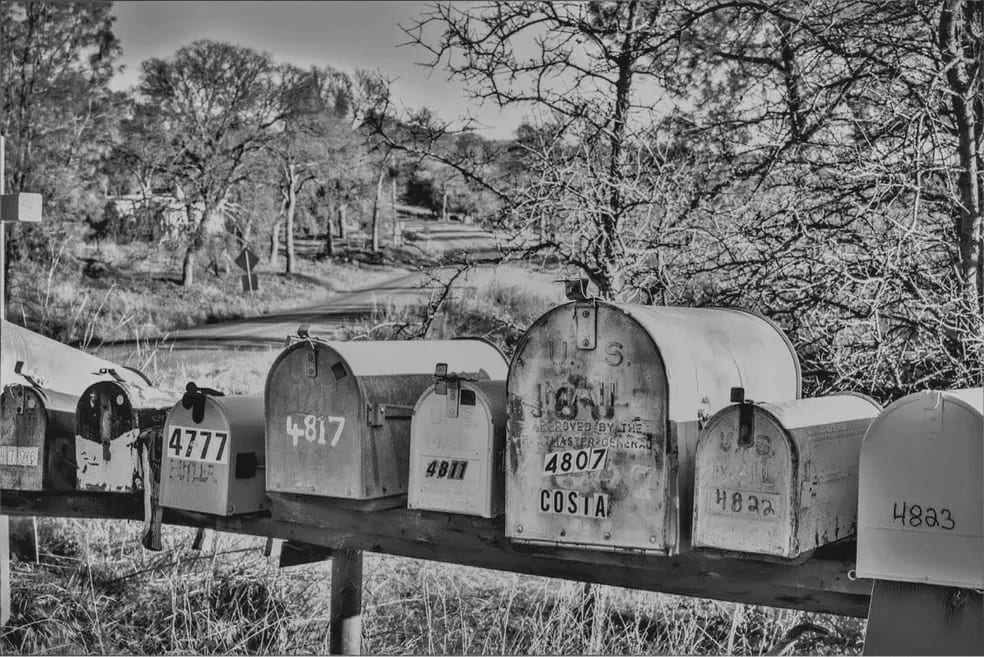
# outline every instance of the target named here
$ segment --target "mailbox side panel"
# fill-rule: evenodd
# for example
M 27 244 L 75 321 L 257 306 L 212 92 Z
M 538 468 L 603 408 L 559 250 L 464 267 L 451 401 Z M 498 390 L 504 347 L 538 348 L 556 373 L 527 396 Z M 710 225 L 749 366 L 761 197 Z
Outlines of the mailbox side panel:
M 268 375 L 265 394 L 267 485 L 269 491 L 332 497 L 363 499 L 367 497 L 363 480 L 362 457 L 363 443 L 369 439 L 364 395 L 357 377 L 335 350 L 321 343 L 297 343 L 285 350 L 274 363 Z
M 980 412 L 937 391 L 912 395 L 889 405 L 871 426 L 864 439 L 860 456 L 857 573 L 859 577 L 973 588 L 984 588 L 984 533 L 982 487 L 982 433 L 984 429 Z
M 673 537 L 666 531 L 673 514 L 668 499 L 676 471 L 668 434 L 666 377 L 660 355 L 648 334 L 632 318 L 609 304 L 596 304 L 596 316 L 578 304 L 568 304 L 551 310 L 528 330 L 513 359 L 508 379 L 509 419 L 507 434 L 506 535 L 517 541 L 574 545 L 608 550 L 633 549 L 663 553 L 672 549 Z M 587 339 L 590 348 L 580 348 Z

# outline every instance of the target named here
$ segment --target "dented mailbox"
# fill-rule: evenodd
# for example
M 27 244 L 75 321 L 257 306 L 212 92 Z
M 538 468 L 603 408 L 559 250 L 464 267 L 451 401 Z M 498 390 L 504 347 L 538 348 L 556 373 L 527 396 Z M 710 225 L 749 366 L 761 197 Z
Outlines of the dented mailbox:
M 267 487 L 269 491 L 368 501 L 407 493 L 411 419 L 414 405 L 424 390 L 433 383 L 434 363 L 445 362 L 452 371 L 469 371 L 484 379 L 504 379 L 508 368 L 504 356 L 492 344 L 480 339 L 429 341 L 376 341 L 330 342 L 306 338 L 289 346 L 279 355 L 268 373 L 265 390 L 267 457 Z
M 416 404 L 412 418 L 408 504 L 409 508 L 473 515 L 490 518 L 502 515 L 504 503 L 504 472 L 503 468 L 506 415 L 506 381 L 476 381 L 466 375 L 447 374 L 447 367 L 442 363 L 437 372 L 437 382 L 423 392 Z
M 224 516 L 255 513 L 266 509 L 264 466 L 264 410 L 262 396 L 225 396 L 190 390 L 168 413 L 163 436 L 160 499 L 161 506 Z
M 702 430 L 695 457 L 694 547 L 768 556 L 783 559 L 796 559 L 820 546 L 855 535 L 857 514 L 858 460 L 863 435 L 880 410 L 879 404 L 867 397 L 851 393 L 774 403 L 741 402 L 718 411 Z
M 167 412 L 181 395 L 123 380 L 97 382 L 91 385 L 80 396 L 76 412 L 76 438 L 75 442 L 78 490 L 133 493 L 143 489 L 143 458 L 144 442 L 140 437 L 146 431 L 163 428 Z
M 0 489 L 31 491 L 69 491 L 75 489 L 74 414 L 77 398 L 24 382 L 5 386 L 0 398 Z
M 860 453 L 857 561 L 858 577 L 978 589 L 984 588 L 984 451 L 984 388 L 950 391 L 928 391 L 909 395 L 888 405 L 866 432 Z
M 520 341 L 509 369 L 508 388 L 506 534 L 516 542 L 574 545 L 605 550 L 635 550 L 667 555 L 688 549 L 692 511 L 693 458 L 699 423 L 730 402 L 730 388 L 739 382 L 754 399 L 787 401 L 800 397 L 799 364 L 791 344 L 778 327 L 765 318 L 739 310 L 659 307 L 580 300 L 552 309 L 533 324 Z

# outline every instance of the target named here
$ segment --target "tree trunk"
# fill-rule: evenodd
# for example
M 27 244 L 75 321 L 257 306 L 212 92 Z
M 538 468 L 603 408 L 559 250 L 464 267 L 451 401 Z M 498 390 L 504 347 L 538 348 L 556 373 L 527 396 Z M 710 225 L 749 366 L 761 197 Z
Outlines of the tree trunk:
M 338 234 L 339 240 L 345 240 L 346 206 L 343 202 L 339 207 L 338 218 L 339 227 Z
M 296 209 L 296 191 L 293 184 L 293 175 L 289 180 L 291 184 L 287 191 L 288 195 L 285 226 L 286 240 L 286 273 L 291 274 L 295 273 L 294 221 Z
M 383 184 L 386 172 L 385 157 L 383 163 L 381 164 L 379 174 L 377 179 L 376 192 L 373 206 L 371 230 L 371 249 L 373 253 L 379 252 L 379 218 L 380 204 Z
M 969 11 L 962 0 L 945 0 L 939 21 L 938 45 L 945 68 L 958 144 L 959 174 L 957 184 L 958 197 L 955 201 L 954 221 L 959 243 L 957 251 L 958 265 L 965 293 L 980 313 L 984 314 L 984 219 L 980 179 L 979 159 L 981 155 L 978 143 L 982 126 L 974 110 L 977 80 L 984 68 L 978 61 L 968 70 L 969 54 L 980 48 L 979 27 L 970 24 L 981 15 L 981 10 Z
M 392 237 L 392 241 L 393 245 L 397 245 L 399 241 L 398 236 L 398 226 L 396 206 L 396 179 L 395 177 L 391 179 L 391 193 Z
M 448 197 L 448 193 L 446 188 L 443 193 L 442 204 L 442 211 L 441 216 L 442 222 L 448 222 L 447 203 Z
M 324 254 L 330 257 L 334 255 L 334 230 L 332 217 L 334 213 L 330 207 L 328 210 L 326 225 L 326 234 L 324 248 Z
M 189 244 L 187 248 L 183 263 L 182 272 L 182 286 L 185 288 L 189 288 L 193 286 L 194 282 L 194 269 L 196 248 L 194 244 Z
M 269 259 L 271 268 L 275 268 L 278 266 L 280 242 L 279 241 L 279 234 L 282 223 L 282 218 L 278 216 L 273 225 L 271 235 L 270 257 Z

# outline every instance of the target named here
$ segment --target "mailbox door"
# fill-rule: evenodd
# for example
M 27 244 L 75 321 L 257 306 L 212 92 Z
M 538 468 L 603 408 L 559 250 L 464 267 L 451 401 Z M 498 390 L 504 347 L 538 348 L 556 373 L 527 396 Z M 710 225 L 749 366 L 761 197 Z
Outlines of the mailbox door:
M 0 396 L 0 462 L 0 489 L 43 491 L 44 476 L 43 472 L 46 460 L 45 443 L 47 420 L 46 410 L 41 397 L 32 387 L 15 384 L 6 387 Z
M 449 395 L 439 395 L 431 388 L 423 394 L 415 412 L 413 423 L 413 456 L 410 487 L 411 508 L 415 508 L 491 517 L 492 513 L 491 503 L 494 436 L 491 411 L 483 393 L 465 382 L 459 391 L 460 404 L 448 399 Z M 456 408 L 449 414 L 449 404 Z
M 663 360 L 651 338 L 626 314 L 606 304 L 568 304 L 546 314 L 528 330 L 513 359 L 508 379 L 509 421 L 507 436 L 506 534 L 515 540 L 579 545 L 601 549 L 627 548 L 665 552 L 675 543 L 675 523 L 671 523 L 670 484 L 676 475 L 676 458 L 667 444 L 667 384 Z
M 283 353 L 274 364 L 268 377 L 265 396 L 267 456 L 267 488 L 271 491 L 331 497 L 366 498 L 362 478 L 362 442 L 366 439 L 367 419 L 365 401 L 360 384 L 346 362 L 332 349 L 319 343 L 297 343 Z
M 76 415 L 76 455 L 78 487 L 82 490 L 113 492 L 132 492 L 138 489 L 137 471 L 141 468 L 137 445 L 139 430 L 137 418 L 128 395 L 122 387 L 112 382 L 99 382 L 87 388 L 80 398 Z
M 186 409 L 179 403 L 169 412 L 164 432 L 163 461 L 161 472 L 161 506 L 226 516 L 229 511 L 230 454 L 233 450 L 233 436 L 227 419 L 212 401 L 208 400 L 202 421 L 198 423 L 193 421 L 191 409 Z
M 861 577 L 984 589 L 984 547 L 982 483 L 982 424 L 980 411 L 943 393 L 926 391 L 892 403 L 870 427 L 862 445 L 859 476 L 858 545 L 857 574 Z
M 739 406 L 730 406 L 715 415 L 704 430 L 697 448 L 696 465 L 694 546 L 794 558 L 795 520 L 792 516 L 798 505 L 796 469 L 797 455 L 786 432 L 769 415 L 754 407 L 747 409 L 755 415 L 754 432 L 750 441 L 739 441 Z

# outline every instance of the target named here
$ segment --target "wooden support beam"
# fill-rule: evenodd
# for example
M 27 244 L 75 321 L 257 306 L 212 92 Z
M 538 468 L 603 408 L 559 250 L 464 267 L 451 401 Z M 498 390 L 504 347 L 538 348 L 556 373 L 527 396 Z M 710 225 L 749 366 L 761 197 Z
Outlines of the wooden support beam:
M 329 655 L 361 655 L 361 618 L 363 571 L 363 556 L 361 551 L 342 550 L 336 552 L 332 558 L 332 569 L 330 595 L 329 646 Z
M 846 574 L 854 567 L 855 543 L 847 542 L 821 549 L 803 563 L 787 564 L 713 556 L 695 552 L 670 557 L 516 544 L 504 538 L 502 520 L 400 509 L 365 513 L 349 509 L 336 509 L 315 498 L 270 495 L 279 521 L 266 516 L 225 518 L 165 509 L 164 523 L 192 526 L 205 526 L 222 531 L 288 539 L 338 550 L 368 551 L 490 569 L 682 595 L 860 617 L 867 616 L 871 582 L 863 580 L 851 581 Z M 143 518 L 140 496 L 98 493 L 46 494 L 3 491 L 2 513 L 101 518 Z

